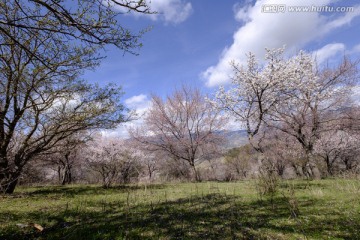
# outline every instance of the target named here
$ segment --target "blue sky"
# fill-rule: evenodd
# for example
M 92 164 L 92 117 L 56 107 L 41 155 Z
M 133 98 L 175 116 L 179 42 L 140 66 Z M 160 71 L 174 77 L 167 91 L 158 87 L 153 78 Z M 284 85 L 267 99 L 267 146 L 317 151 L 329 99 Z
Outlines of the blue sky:
M 149 105 L 150 94 L 154 93 L 163 96 L 172 92 L 175 87 L 185 83 L 199 87 L 206 93 L 214 93 L 219 86 L 228 84 L 231 74 L 230 61 L 234 60 L 240 63 L 245 63 L 245 54 L 250 51 L 256 54 L 259 59 L 263 57 L 265 47 L 276 48 L 286 45 L 287 54 L 291 55 L 302 49 L 315 53 L 319 62 L 331 62 L 347 54 L 359 58 L 360 48 L 360 2 L 353 0 L 319 0 L 315 1 L 307 0 L 266 0 L 254 1 L 248 0 L 242 1 L 228 0 L 224 1 L 216 0 L 152 0 L 150 6 L 160 14 L 147 16 L 130 14 L 123 14 L 119 20 L 123 25 L 135 31 L 152 26 L 152 30 L 144 34 L 142 38 L 143 47 L 139 51 L 139 56 L 126 54 L 112 47 L 108 47 L 106 53 L 107 57 L 94 72 L 87 72 L 84 77 L 90 81 L 102 83 L 113 82 L 123 86 L 125 92 L 124 101 L 128 107 L 137 109 L 142 113 Z M 310 12 L 289 12 L 291 6 L 299 6 L 303 7 L 320 6 L 334 7 L 335 12 L 318 11 Z M 285 12 L 271 13 L 264 12 L 265 6 L 273 5 L 286 4 Z M 342 12 L 336 12 L 336 7 L 353 7 L 352 11 Z
M 131 29 L 140 30 L 150 26 L 153 28 L 142 37 L 143 46 L 138 52 L 140 56 L 134 56 L 130 54 L 124 54 L 111 46 L 106 53 L 107 57 L 96 71 L 87 73 L 84 77 L 92 81 L 105 82 L 114 82 L 123 86 L 126 93 L 126 98 L 136 95 L 154 93 L 162 95 L 166 95 L 177 85 L 183 82 L 188 83 L 195 84 L 199 87 L 203 87 L 203 81 L 199 78 L 199 74 L 209 66 L 216 64 L 218 58 L 225 46 L 232 43 L 232 36 L 234 32 L 241 24 L 234 19 L 234 14 L 233 7 L 236 1 L 226 1 L 222 3 L 216 0 L 180 1 L 167 0 L 166 2 L 175 2 L 190 3 L 191 9 L 188 14 L 187 18 L 180 22 L 176 22 L 176 16 L 171 20 L 165 20 L 161 13 L 156 20 L 143 16 L 141 17 L 125 16 L 120 20 L 123 24 Z

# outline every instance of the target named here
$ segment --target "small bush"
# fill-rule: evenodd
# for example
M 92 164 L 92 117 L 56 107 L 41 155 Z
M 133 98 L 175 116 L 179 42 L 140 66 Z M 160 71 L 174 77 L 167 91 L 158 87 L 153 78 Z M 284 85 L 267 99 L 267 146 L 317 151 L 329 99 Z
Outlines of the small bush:
M 268 196 L 272 198 L 276 195 L 278 189 L 279 183 L 279 177 L 275 169 L 270 166 L 264 164 L 259 168 L 259 172 L 257 176 L 255 184 L 256 184 L 256 189 L 258 194 L 261 200 L 264 196 Z

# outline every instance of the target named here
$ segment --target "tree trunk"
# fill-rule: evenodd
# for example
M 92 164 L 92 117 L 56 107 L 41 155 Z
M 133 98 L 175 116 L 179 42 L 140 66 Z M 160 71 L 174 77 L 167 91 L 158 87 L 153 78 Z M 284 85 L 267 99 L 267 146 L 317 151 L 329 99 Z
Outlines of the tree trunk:
M 314 179 L 315 175 L 313 169 L 313 167 L 311 163 L 312 151 L 312 145 L 306 148 L 305 149 L 305 162 L 302 163 L 302 170 L 304 174 L 307 179 Z
M 327 172 L 329 176 L 333 176 L 333 165 L 331 161 L 329 156 L 326 156 L 325 159 L 327 170 Z
M 64 156 L 65 159 L 64 168 L 63 176 L 61 184 L 63 185 L 68 184 L 70 184 L 72 181 L 72 177 L 71 170 L 72 166 L 71 166 L 69 158 L 70 154 L 70 152 L 67 152 Z
M 64 168 L 63 178 L 61 183 L 62 185 L 69 184 L 72 182 L 71 170 L 71 166 L 70 164 L 66 164 Z
M 17 156 L 16 155 L 14 160 L 15 166 L 11 167 L 9 167 L 8 160 L 3 157 L 2 160 L 0 167 L 0 193 L 11 194 L 13 193 L 18 183 L 19 178 L 23 169 L 22 166 L 24 166 L 30 159 L 31 158 L 23 159 L 22 159 Z
M 345 170 L 347 171 L 351 171 L 353 169 L 353 165 L 350 157 L 345 157 L 344 156 L 343 161 L 345 165 Z
M 58 166 L 57 172 L 58 176 L 58 182 L 60 183 L 62 178 L 61 175 L 61 166 Z
M 153 172 L 151 166 L 148 166 L 149 182 L 150 181 L 151 183 L 152 179 L 152 176 Z
M 18 181 L 20 174 L 20 170 L 19 172 L 11 173 L 7 173 L 0 175 L 0 192 L 3 193 L 7 194 L 11 194 L 13 193 L 18 182 Z
M 292 166 L 295 173 L 297 177 L 299 177 L 303 176 L 303 173 L 300 171 L 299 166 L 298 167 L 295 163 L 291 163 L 291 167 Z
M 198 171 L 195 166 L 195 164 L 191 164 L 191 167 L 193 171 L 195 177 L 195 181 L 197 182 L 201 182 L 201 177 Z

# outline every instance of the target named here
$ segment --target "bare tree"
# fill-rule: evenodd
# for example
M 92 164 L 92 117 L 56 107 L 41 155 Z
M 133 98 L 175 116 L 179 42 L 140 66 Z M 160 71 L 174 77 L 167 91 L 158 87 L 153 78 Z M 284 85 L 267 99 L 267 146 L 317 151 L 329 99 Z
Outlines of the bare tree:
M 161 151 L 167 153 L 175 161 L 184 161 L 188 163 L 192 170 L 196 181 L 200 181 L 201 177 L 197 169 L 197 163 L 202 161 L 204 156 L 209 153 L 205 149 L 210 150 L 209 145 L 213 146 L 212 150 L 216 150 L 218 145 L 221 143 L 222 137 L 218 132 L 224 129 L 227 119 L 220 115 L 219 111 L 212 108 L 198 89 L 193 89 L 183 86 L 180 90 L 176 90 L 173 94 L 167 97 L 165 101 L 157 96 L 152 96 L 152 105 L 146 116 L 143 128 L 134 129 L 130 130 L 131 137 L 153 151 Z
M 54 149 L 61 141 L 81 131 L 102 128 L 112 128 L 124 121 L 124 107 L 120 102 L 122 92 L 120 88 L 110 85 L 101 88 L 95 85 L 90 85 L 79 79 L 80 74 L 86 69 L 94 67 L 97 62 L 97 57 L 93 52 L 70 45 L 62 39 L 55 39 L 51 32 L 42 39 L 30 36 L 10 26 L 6 30 L 21 40 L 38 55 L 46 58 L 52 67 L 48 68 L 33 55 L 27 54 L 25 48 L 19 48 L 12 38 L 0 31 L 0 35 L 5 43 L 0 46 L 0 161 L 0 191 L 10 193 L 14 191 L 18 179 L 25 165 L 36 157 Z M 15 15 L 18 12 L 10 12 L 6 14 Z
M 159 154 L 153 153 L 146 153 L 146 152 L 142 154 L 141 158 L 141 162 L 144 166 L 144 168 L 147 174 L 148 178 L 150 182 L 154 179 L 154 175 L 159 169 L 159 158 L 160 158 Z

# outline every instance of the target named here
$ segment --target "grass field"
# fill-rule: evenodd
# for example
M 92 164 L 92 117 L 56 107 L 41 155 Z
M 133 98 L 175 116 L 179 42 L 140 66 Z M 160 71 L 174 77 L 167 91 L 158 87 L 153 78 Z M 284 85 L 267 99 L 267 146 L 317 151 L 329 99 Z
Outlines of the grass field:
M 277 194 L 272 197 L 258 197 L 254 181 L 247 181 L 232 183 L 205 182 L 201 183 L 185 183 L 158 185 L 132 185 L 103 189 L 98 186 L 76 185 L 63 187 L 57 186 L 18 188 L 15 194 L 8 196 L 0 196 L 0 239 L 360 239 L 360 182 L 356 180 L 331 179 L 311 181 L 283 181 Z M 44 228 L 42 232 L 35 228 L 33 224 L 38 224 Z

